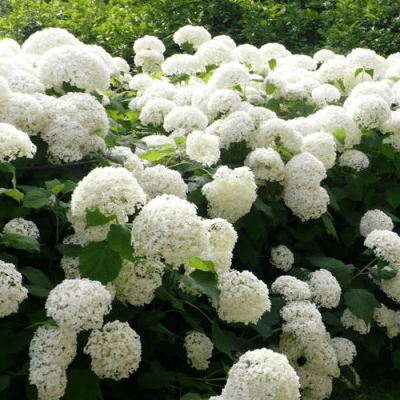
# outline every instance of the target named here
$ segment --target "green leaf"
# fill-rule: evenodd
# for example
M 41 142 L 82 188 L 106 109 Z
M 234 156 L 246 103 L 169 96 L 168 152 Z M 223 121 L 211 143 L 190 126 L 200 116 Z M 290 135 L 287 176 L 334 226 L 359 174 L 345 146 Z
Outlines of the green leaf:
M 274 217 L 272 207 L 266 204 L 260 199 L 258 198 L 253 204 L 256 209 L 262 212 L 268 217 L 273 219 Z
M 101 392 L 99 379 L 96 374 L 89 369 L 74 368 L 68 371 L 68 382 L 65 394 L 65 400 L 103 400 L 102 392 Z
M 182 397 L 181 396 L 180 400 L 201 400 L 204 398 L 200 395 L 195 393 L 187 393 Z
M 218 303 L 219 299 L 219 292 L 218 285 L 215 274 L 209 271 L 195 270 L 197 271 L 192 272 L 189 276 L 185 275 L 180 275 L 179 280 L 183 281 L 187 285 L 197 290 L 201 293 L 205 295 L 213 301 Z
M 63 189 L 64 185 L 57 179 L 53 179 L 55 180 L 47 181 L 45 183 L 46 189 L 54 194 L 58 194 Z
M 382 143 L 382 145 L 380 149 L 380 153 L 390 160 L 394 160 L 395 158 L 395 150 L 392 144 L 388 143 Z
M 344 145 L 345 143 L 346 133 L 345 129 L 342 128 L 333 132 L 333 135 L 340 144 Z
M 335 226 L 334 225 L 333 220 L 329 213 L 324 213 L 321 217 L 322 220 L 326 230 L 328 234 L 332 236 L 337 240 L 338 240 L 338 237 Z
M 73 181 L 69 180 L 68 180 L 63 183 L 64 186 L 62 190 L 61 190 L 63 194 L 69 193 L 74 191 L 77 185 L 77 183 Z
M 397 270 L 395 269 L 387 269 L 370 267 L 368 270 L 372 277 L 378 281 L 391 279 L 397 275 Z
M 374 309 L 381 307 L 380 303 L 376 299 L 374 295 L 365 289 L 349 289 L 344 295 L 344 301 L 346 305 L 354 315 L 368 323 L 372 321 Z
M 354 270 L 354 266 L 350 264 L 345 264 L 341 261 L 330 257 L 318 256 L 310 256 L 306 257 L 306 261 L 310 262 L 311 264 L 320 268 L 323 268 L 328 270 L 335 276 L 342 288 L 349 284 L 353 277 Z
M 90 210 L 87 211 L 87 216 L 86 214 L 87 221 L 86 228 L 88 228 L 94 226 L 105 225 L 111 221 L 116 220 L 118 220 L 117 219 L 116 215 L 112 214 L 114 215 L 107 216 L 101 213 L 101 212 L 97 207 L 94 211 Z
M 136 261 L 133 255 L 133 248 L 131 244 L 131 229 L 126 225 L 112 224 L 109 231 L 107 236 L 107 240 L 109 244 L 111 249 L 116 252 L 120 253 L 121 257 L 129 261 L 134 262 Z
M 279 91 L 279 89 L 273 84 L 269 82 L 267 82 L 266 87 L 266 92 L 269 96 L 270 95 L 276 92 L 278 93 Z
M 273 59 L 273 58 L 269 60 L 268 63 L 270 70 L 273 71 L 276 67 L 277 63 L 276 59 Z
M 83 247 L 81 245 L 73 244 L 60 244 L 58 245 L 57 246 L 57 250 L 62 254 L 69 257 L 79 257 L 80 251 L 81 251 Z
M 171 156 L 172 151 L 168 151 L 164 150 L 165 151 L 159 151 L 149 150 L 144 154 L 140 155 L 139 158 L 153 162 L 159 161 L 166 157 Z
M 111 249 L 109 245 L 102 242 L 91 242 L 90 244 L 82 249 L 79 255 L 79 268 L 82 277 L 100 281 L 101 283 L 105 284 L 116 279 L 122 267 L 122 259 L 120 254 Z
M 52 193 L 47 190 L 40 188 L 35 188 L 37 189 L 30 190 L 26 193 L 23 202 L 22 207 L 29 208 L 37 209 L 41 208 L 45 206 L 49 203 Z
M 28 280 L 31 284 L 26 286 L 30 294 L 34 295 L 34 296 L 42 298 L 46 298 L 53 287 L 52 283 L 50 281 L 45 274 L 41 271 L 35 268 L 31 267 L 24 267 L 21 272 Z
M 385 189 L 385 197 L 387 201 L 394 210 L 400 205 L 400 193 L 397 187 L 395 186 L 390 186 Z
M 263 315 L 256 324 L 251 324 L 251 325 L 256 332 L 265 340 L 266 339 L 272 335 L 272 329 L 268 318 L 263 318 L 269 313 L 267 312 L 263 314 Z
M 0 236 L 0 241 L 7 247 L 11 247 L 20 250 L 31 252 L 40 252 L 40 245 L 37 239 L 27 236 L 19 234 L 11 233 L 7 233 Z
M 223 332 L 216 321 L 217 320 L 213 320 L 212 325 L 212 341 L 215 347 L 220 351 L 228 356 L 228 357 L 232 359 L 232 355 L 229 343 Z
M 156 370 L 158 371 L 144 372 L 138 376 L 138 381 L 139 385 L 150 389 L 165 388 L 171 385 L 175 382 L 176 378 L 174 371 Z
M 24 198 L 24 194 L 17 189 L 10 189 L 0 188 L 0 194 L 4 194 L 10 197 L 19 202 Z
M 356 78 L 360 73 L 364 72 L 364 68 L 360 67 L 354 72 L 354 77 Z
M 3 162 L 0 162 L 0 171 L 8 173 L 11 173 L 14 177 L 15 175 L 15 167 L 11 164 Z
M 187 259 L 185 260 L 191 267 L 197 269 L 195 270 L 209 271 L 215 273 L 214 264 L 212 261 L 204 261 L 197 257 L 193 257 L 192 259 Z

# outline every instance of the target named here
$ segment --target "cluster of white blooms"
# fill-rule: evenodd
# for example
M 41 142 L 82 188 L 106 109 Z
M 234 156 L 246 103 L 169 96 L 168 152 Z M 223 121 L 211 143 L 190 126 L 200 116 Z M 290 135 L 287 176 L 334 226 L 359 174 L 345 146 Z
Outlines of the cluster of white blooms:
M 364 241 L 364 245 L 368 248 L 373 250 L 376 256 L 380 257 L 391 265 L 400 268 L 400 237 L 396 233 L 389 230 L 380 230 L 376 229 L 369 233 Z
M 284 164 L 280 155 L 277 151 L 272 148 L 263 148 L 257 148 L 250 153 L 249 153 L 244 162 L 244 165 L 250 168 L 257 179 L 262 179 L 267 181 L 276 182 L 283 182 L 285 178 L 285 168 Z
M 352 363 L 354 358 L 357 354 L 356 347 L 353 342 L 348 339 L 341 337 L 334 337 L 336 338 L 331 338 L 330 343 L 334 349 L 336 353 L 338 364 L 340 366 L 348 365 Z
M 265 283 L 257 278 L 254 274 L 249 271 L 240 272 L 235 270 L 231 270 L 220 274 L 218 286 L 220 293 L 217 309 L 218 314 L 221 319 L 228 322 L 240 322 L 246 324 L 251 323 L 256 324 L 263 314 L 271 309 L 271 303 L 269 297 L 269 292 Z
M 139 335 L 131 328 L 127 322 L 121 322 L 117 320 L 106 324 L 100 329 L 96 329 L 91 332 L 87 343 L 84 349 L 85 353 L 90 355 L 92 361 L 91 366 L 94 373 L 101 379 L 107 378 L 115 380 L 120 380 L 127 377 L 138 368 L 141 358 L 141 344 Z
M 119 159 L 119 165 L 123 164 L 123 167 L 130 171 L 136 178 L 140 177 L 140 176 L 144 169 L 143 161 L 139 157 L 139 156 L 133 153 L 129 147 L 121 146 L 116 146 L 110 149 L 109 148 L 109 152 L 110 157 Z
M 249 351 L 240 356 L 239 360 L 230 369 L 227 381 L 221 393 L 217 398 L 223 400 L 262 400 L 266 399 L 283 400 L 296 400 L 300 399 L 299 386 L 299 378 L 295 371 L 289 363 L 285 355 L 280 354 L 265 348 Z
M 330 104 L 338 102 L 340 100 L 341 94 L 339 90 L 334 86 L 330 84 L 321 84 L 321 85 L 313 89 L 311 93 L 312 99 L 318 107 L 322 108 Z
M 200 71 L 205 71 L 207 66 L 218 66 L 225 63 L 232 62 L 234 59 L 231 50 L 233 50 L 236 46 L 235 42 L 228 36 L 221 35 L 216 37 L 201 44 L 196 51 L 195 56 L 198 67 Z
M 304 152 L 290 159 L 285 166 L 286 176 L 283 198 L 286 205 L 297 216 L 303 221 L 319 218 L 322 214 L 326 212 L 329 201 L 329 197 L 325 189 L 320 186 L 320 181 L 326 177 L 326 171 L 323 163 L 310 153 Z
M 181 74 L 191 75 L 195 73 L 198 69 L 197 60 L 195 56 L 187 54 L 175 54 L 165 59 L 161 66 L 162 71 L 166 75 L 183 75 Z
M 237 240 L 238 236 L 233 226 L 227 220 L 220 218 L 216 218 L 214 219 L 206 219 L 202 222 L 207 228 L 209 234 L 210 250 L 210 258 L 213 262 L 215 271 L 220 274 L 229 270 L 230 269 L 233 255 L 233 250 Z
M 207 369 L 209 364 L 209 360 L 212 354 L 213 344 L 211 340 L 203 333 L 195 331 L 191 331 L 186 334 L 184 341 L 184 346 L 186 350 L 187 354 L 188 363 L 194 368 L 198 370 L 202 370 Z
M 111 216 L 115 215 L 116 219 L 114 222 L 124 223 L 128 221 L 128 215 L 134 214 L 136 210 L 142 206 L 146 200 L 146 196 L 143 190 L 139 185 L 135 177 L 127 170 L 121 167 L 98 167 L 93 170 L 80 181 L 72 194 L 71 203 L 71 212 L 70 219 L 75 229 L 75 233 L 84 238 L 88 238 L 91 240 L 104 240 L 113 221 L 103 225 L 86 228 L 87 222 L 87 212 L 98 209 L 104 216 Z
M 308 283 L 311 293 L 311 300 L 319 307 L 330 308 L 334 308 L 338 306 L 340 300 L 341 292 L 341 288 L 339 283 L 335 277 L 333 276 L 331 272 L 325 269 L 321 269 L 311 273 L 308 278 Z
M 161 40 L 153 36 L 147 35 L 143 37 L 136 40 L 133 45 L 133 49 L 135 53 L 134 61 L 135 65 L 142 68 L 143 73 L 157 73 L 161 71 L 161 65 L 164 60 L 163 52 L 165 51 L 165 47 Z
M 223 64 L 216 69 L 209 80 L 209 84 L 214 87 L 221 89 L 234 87 L 238 85 L 243 86 L 247 84 L 250 79 L 250 74 L 247 68 L 243 65 L 237 62 L 232 62 L 225 64 Z
M 134 306 L 140 306 L 151 303 L 155 296 L 155 291 L 162 283 L 162 276 L 164 272 L 164 266 L 159 260 L 141 260 L 133 263 L 124 259 L 122 268 L 117 278 L 113 281 L 116 291 L 116 296 L 118 300 L 124 303 L 128 303 Z
M 294 277 L 286 275 L 283 275 L 279 277 L 272 283 L 271 290 L 281 295 L 286 301 L 290 301 L 309 300 L 311 296 L 309 285 L 305 282 L 298 279 Z
M 79 257 L 75 257 L 63 255 L 60 261 L 60 265 L 64 271 L 65 277 L 67 279 L 77 279 L 81 277 L 79 269 Z M 63 244 L 72 244 L 82 246 L 86 246 L 90 241 L 85 239 L 79 238 L 74 234 L 68 236 L 63 239 Z
M 137 254 L 151 259 L 160 258 L 172 266 L 178 268 L 185 262 L 185 259 L 195 256 L 200 258 L 209 252 L 209 233 L 201 218 L 197 215 L 196 206 L 189 202 L 176 196 L 164 194 L 156 197 L 148 202 L 141 210 L 134 220 L 132 226 L 132 243 Z
M 36 331 L 30 343 L 29 352 L 30 359 L 29 372 L 29 382 L 37 387 L 39 400 L 57 400 L 64 396 L 67 383 L 66 369 L 75 357 L 77 350 L 77 343 L 76 332 L 67 329 L 63 329 L 46 326 L 40 326 Z
M 334 137 L 330 133 L 321 131 L 314 133 L 310 134 L 303 138 L 302 151 L 304 152 L 308 152 L 313 155 L 322 162 L 326 169 L 332 168 L 335 163 L 336 157 L 336 145 Z
M 233 223 L 250 211 L 252 205 L 256 199 L 256 184 L 253 174 L 248 167 L 240 167 L 232 170 L 226 166 L 220 166 L 213 177 L 213 180 L 202 187 L 202 193 L 206 196 L 208 203 L 208 210 L 209 214 L 212 218 L 219 217 L 224 218 L 230 222 Z
M 138 182 L 146 194 L 149 201 L 159 195 L 166 194 L 174 195 L 182 199 L 186 199 L 188 188 L 181 175 L 178 171 L 172 170 L 162 165 L 157 165 L 145 168 L 138 178 Z
M 198 49 L 199 46 L 205 42 L 211 39 L 211 35 L 204 27 L 200 26 L 187 25 L 180 28 L 174 33 L 173 38 L 174 42 L 180 46 L 185 45 L 183 44 L 188 44 L 192 45 L 194 49 Z
M 28 134 L 18 129 L 12 125 L 7 123 L 0 123 L 0 162 L 9 162 L 14 160 L 19 157 L 23 157 L 32 158 L 36 152 L 36 147 L 31 141 Z
M 23 218 L 14 218 L 5 224 L 3 229 L 3 233 L 11 233 L 18 234 L 31 237 L 35 239 L 39 239 L 40 235 L 39 230 L 34 222 Z
M 345 328 L 351 328 L 360 333 L 361 334 L 365 335 L 369 333 L 371 326 L 370 324 L 366 323 L 363 319 L 359 318 L 353 314 L 350 310 L 351 309 L 346 308 L 343 313 L 340 319 L 340 320 L 342 324 Z
M 294 256 L 292 252 L 287 246 L 283 245 L 278 246 L 271 249 L 271 258 L 270 260 L 271 264 L 285 272 L 289 271 L 292 267 L 294 262 Z
M 400 311 L 395 311 L 388 308 L 382 303 L 381 306 L 374 309 L 373 318 L 378 326 L 383 327 L 387 329 L 387 336 L 390 338 L 394 338 L 400 334 Z
M 373 209 L 375 210 L 370 210 L 365 213 L 361 219 L 360 224 L 360 232 L 362 236 L 366 237 L 374 230 L 385 230 L 392 231 L 394 227 L 393 223 L 391 218 L 382 211 L 377 209 Z
M 229 89 L 218 89 L 211 95 L 207 105 L 207 107 L 212 116 L 215 118 L 220 114 L 226 114 L 234 110 L 239 106 L 242 101 L 240 95 L 236 91 Z
M 175 106 L 165 117 L 163 126 L 166 131 L 171 132 L 178 129 L 183 129 L 187 133 L 197 130 L 205 130 L 208 124 L 208 120 L 206 116 L 199 108 L 192 106 Z
M 151 124 L 156 125 L 163 125 L 165 116 L 177 105 L 172 101 L 167 99 L 161 98 L 155 98 L 153 99 L 149 99 L 145 104 L 141 110 L 140 116 L 140 120 L 143 125 L 147 125 Z
M 189 133 L 186 139 L 186 152 L 187 156 L 193 160 L 198 162 L 207 166 L 214 164 L 219 160 L 220 156 L 220 142 L 219 137 L 214 135 L 208 134 L 204 132 L 196 130 Z
M 104 315 L 108 314 L 111 308 L 111 295 L 105 287 L 100 282 L 87 279 L 66 279 L 51 290 L 46 301 L 45 306 L 47 312 L 47 316 L 53 318 L 62 329 L 70 329 L 77 332 L 84 330 L 100 328 L 103 323 L 103 319 Z
M 359 171 L 368 168 L 369 164 L 369 160 L 367 155 L 360 151 L 354 149 L 350 149 L 344 151 L 339 158 L 339 164 L 344 167 L 348 167 L 354 169 L 355 171 Z
M 0 260 L 0 318 L 11 314 L 17 311 L 20 303 L 26 298 L 27 298 L 28 292 L 26 288 L 22 286 L 22 275 L 17 270 L 13 264 L 4 262 Z

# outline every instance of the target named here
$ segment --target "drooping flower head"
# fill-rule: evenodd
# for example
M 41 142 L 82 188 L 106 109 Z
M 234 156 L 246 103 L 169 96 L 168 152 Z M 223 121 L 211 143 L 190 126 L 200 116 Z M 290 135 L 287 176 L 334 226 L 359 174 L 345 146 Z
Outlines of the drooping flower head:
M 194 368 L 198 370 L 202 370 L 207 369 L 212 352 L 214 346 L 211 340 L 203 333 L 195 331 L 191 331 L 186 334 L 184 342 L 184 346 L 186 350 L 187 354 L 188 363 Z
M 31 141 L 28 135 L 24 132 L 16 128 L 12 125 L 7 123 L 0 123 L 0 162 L 10 162 L 14 160 L 19 157 L 23 157 L 32 158 L 36 152 L 36 147 Z

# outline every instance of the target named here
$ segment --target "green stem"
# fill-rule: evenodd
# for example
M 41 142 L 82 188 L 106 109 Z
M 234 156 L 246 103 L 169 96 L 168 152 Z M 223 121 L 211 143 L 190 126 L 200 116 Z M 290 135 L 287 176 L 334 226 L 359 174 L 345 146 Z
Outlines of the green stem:
M 191 306 L 197 310 L 206 317 L 211 324 L 213 323 L 212 319 L 208 317 L 208 315 L 199 308 L 193 304 L 189 302 L 184 300 L 183 303 Z
M 359 276 L 363 274 L 366 269 L 367 269 L 378 260 L 378 257 L 375 258 L 364 267 L 355 275 L 353 276 L 352 281 Z

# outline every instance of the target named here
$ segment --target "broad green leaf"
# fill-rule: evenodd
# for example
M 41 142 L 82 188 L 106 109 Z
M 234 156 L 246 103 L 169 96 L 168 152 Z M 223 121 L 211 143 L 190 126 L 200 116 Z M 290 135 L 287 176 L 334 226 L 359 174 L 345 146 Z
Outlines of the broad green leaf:
M 365 71 L 364 68 L 360 67 L 359 68 L 358 67 L 354 73 L 354 76 L 355 78 L 360 74 Z
M 23 202 L 22 207 L 29 208 L 38 209 L 43 207 L 47 205 L 50 201 L 52 194 L 50 191 L 40 188 L 35 188 L 37 189 L 30 190 L 26 193 Z
M 36 286 L 39 286 L 44 288 L 51 289 L 53 288 L 53 285 L 46 275 L 40 270 L 29 266 L 28 266 L 21 269 L 21 273 L 27 278 L 30 283 Z
M 82 249 L 79 255 L 79 267 L 82 277 L 100 281 L 101 283 L 105 284 L 116 279 L 122 267 L 122 259 L 120 254 L 111 249 L 109 245 L 102 242 L 91 242 L 90 244 Z
M 253 204 L 256 209 L 262 212 L 268 217 L 273 219 L 274 217 L 272 207 L 266 204 L 260 199 L 258 198 Z
M 0 171 L 13 174 L 14 177 L 15 175 L 15 167 L 11 164 L 3 162 L 0 162 Z
M 213 320 L 212 325 L 212 341 L 215 347 L 220 351 L 225 354 L 230 358 L 232 359 L 232 353 L 228 342 L 226 337 L 224 336 L 223 332 L 216 321 L 217 320 Z
M 204 261 L 197 257 L 193 257 L 192 259 L 187 259 L 185 260 L 189 265 L 197 270 L 205 271 L 209 271 L 215 273 L 214 264 L 212 261 Z
M 395 156 L 395 150 L 392 144 L 390 143 L 382 143 L 382 145 L 380 149 L 380 153 L 390 160 L 394 160 Z
M 273 84 L 269 82 L 267 82 L 266 87 L 266 92 L 269 96 L 270 95 L 276 92 L 278 93 L 279 91 L 279 89 Z
M 374 295 L 365 289 L 351 289 L 344 293 L 344 301 L 346 305 L 354 315 L 368 323 L 372 321 L 374 309 L 381 307 L 380 303 L 376 299 Z
M 276 67 L 277 63 L 276 59 L 270 59 L 268 62 L 269 67 L 272 72 Z
M 333 136 L 337 139 L 336 140 L 343 145 L 345 144 L 346 132 L 344 128 L 337 130 L 333 132 Z
M 171 151 L 159 151 L 149 150 L 144 154 L 140 155 L 139 158 L 153 162 L 159 161 L 166 157 L 171 156 Z
M 4 244 L 7 247 L 11 247 L 20 250 L 31 252 L 40 252 L 40 245 L 37 239 L 27 236 L 19 234 L 11 233 L 7 233 L 0 236 L 0 242 Z
M 62 254 L 69 257 L 79 257 L 80 251 L 81 251 L 83 247 L 81 245 L 73 244 L 61 244 L 57 245 L 57 247 L 58 251 Z
M 17 189 L 2 189 L 4 188 L 0 189 L 0 193 L 3 193 L 8 196 L 19 202 L 24 198 L 24 194 Z
M 334 224 L 333 220 L 329 213 L 325 213 L 321 217 L 326 230 L 328 234 L 332 236 L 337 240 L 338 240 L 338 236 Z
M 184 396 L 179 399 L 180 400 L 201 400 L 204 398 L 200 395 L 195 393 L 186 393 Z
M 55 180 L 47 181 L 45 183 L 46 189 L 54 194 L 59 194 L 57 193 L 61 192 L 64 187 L 64 184 L 60 181 L 57 179 L 53 179 Z
M 400 192 L 396 186 L 390 186 L 386 188 L 384 193 L 387 201 L 394 210 L 400 205 Z
M 328 270 L 335 276 L 342 288 L 346 286 L 352 280 L 354 271 L 354 266 L 350 264 L 345 264 L 341 261 L 330 257 L 318 256 L 310 256 L 306 257 L 306 261 L 310 262 L 311 264 L 320 268 L 323 268 Z
M 69 193 L 74 191 L 77 185 L 77 183 L 73 181 L 69 180 L 66 180 L 63 184 L 64 186 L 62 190 L 61 190 L 63 194 Z
M 112 214 L 114 215 L 107 216 L 101 213 L 101 212 L 97 207 L 94 211 L 90 210 L 87 211 L 87 216 L 86 214 L 87 221 L 86 228 L 88 228 L 94 226 L 105 225 L 111 221 L 115 220 L 117 219 L 116 215 Z
M 181 301 L 172 295 L 164 285 L 162 285 L 156 289 L 155 294 L 157 298 L 170 302 L 172 306 L 173 307 L 182 311 L 186 312 Z
M 96 374 L 89 369 L 75 368 L 68 370 L 68 382 L 67 387 L 65 393 L 65 400 L 103 400 L 103 396 L 100 387 L 100 383 L 99 379 Z
M 260 319 L 257 323 L 258 324 L 251 324 L 251 325 L 256 332 L 264 339 L 266 339 L 272 335 L 272 329 L 270 324 L 267 318 L 263 318 L 263 316 L 269 313 L 267 311 Z
M 183 281 L 187 285 L 197 290 L 201 293 L 205 295 L 213 301 L 218 303 L 219 299 L 219 292 L 218 285 L 215 274 L 209 271 L 196 270 L 189 275 L 180 275 L 179 280 Z
M 131 244 L 131 229 L 126 225 L 112 224 L 109 231 L 107 236 L 107 240 L 109 244 L 111 249 L 119 253 L 120 253 L 121 257 L 131 262 L 135 262 L 135 259 L 133 255 L 133 248 Z
M 372 277 L 378 281 L 391 279 L 397 275 L 397 270 L 395 269 L 387 269 L 370 267 L 368 270 Z

